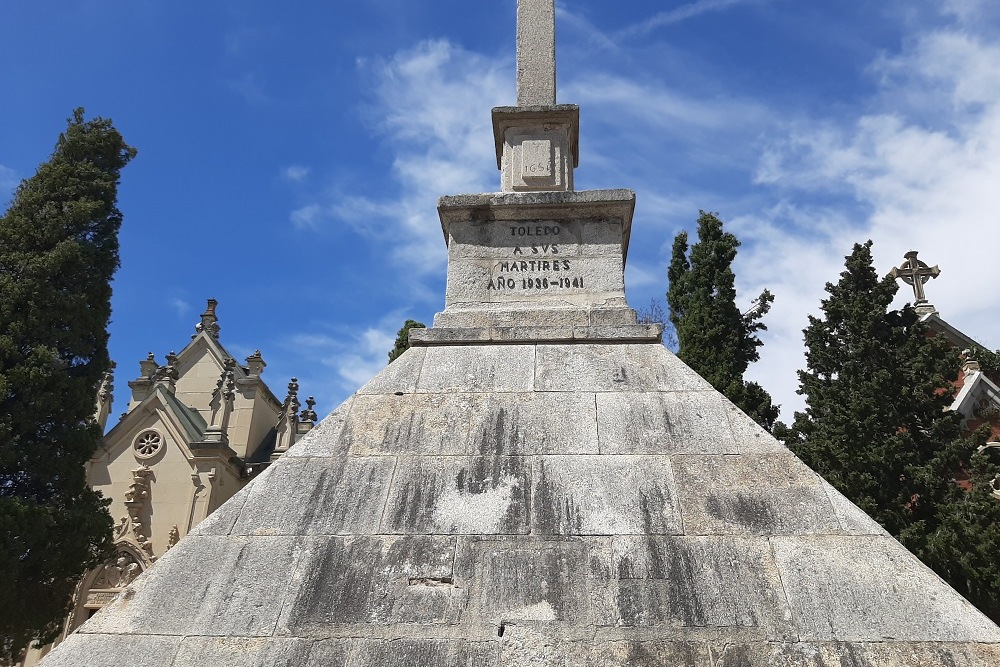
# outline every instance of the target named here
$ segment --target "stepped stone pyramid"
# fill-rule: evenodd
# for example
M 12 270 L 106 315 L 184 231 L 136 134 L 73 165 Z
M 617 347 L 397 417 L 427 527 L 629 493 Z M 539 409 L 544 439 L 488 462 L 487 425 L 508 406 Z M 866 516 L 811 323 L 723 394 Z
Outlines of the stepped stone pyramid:
M 640 325 L 624 299 L 623 271 L 634 201 L 630 190 L 573 192 L 571 174 L 577 158 L 578 108 L 555 104 L 553 0 L 519 0 L 519 106 L 493 110 L 502 193 L 442 198 L 439 209 L 449 254 L 446 306 L 431 329 L 411 333 L 415 346 L 373 379 L 251 484 L 218 510 L 46 659 L 45 667 L 290 666 L 376 667 L 463 666 L 909 667 L 995 665 L 1000 659 L 1000 630 L 867 517 L 661 345 L 659 326 Z

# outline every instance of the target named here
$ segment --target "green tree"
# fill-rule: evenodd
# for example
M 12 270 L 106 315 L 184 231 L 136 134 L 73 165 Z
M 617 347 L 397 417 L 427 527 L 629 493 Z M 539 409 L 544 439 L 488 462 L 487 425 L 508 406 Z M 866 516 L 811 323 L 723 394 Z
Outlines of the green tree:
M 698 241 L 689 247 L 687 232 L 683 231 L 674 238 L 671 262 L 668 270 L 669 288 L 667 294 L 670 321 L 676 332 L 679 357 L 762 426 L 770 431 L 779 413 L 779 407 L 772 404 L 770 396 L 758 383 L 744 380 L 744 375 L 750 363 L 759 360 L 759 348 L 762 344 L 756 333 L 767 329 L 761 320 L 770 309 L 774 296 L 766 289 L 753 301 L 750 310 L 742 314 L 736 305 L 735 277 L 731 267 L 741 243 L 734 235 L 723 230 L 723 223 L 716 215 L 702 211 L 698 220 Z
M 878 276 L 873 268 L 870 242 L 855 245 L 837 284 L 826 284 L 827 297 L 822 303 L 823 318 L 810 317 L 805 333 L 807 369 L 799 372 L 800 392 L 807 399 L 805 412 L 797 412 L 791 429 L 779 424 L 774 431 L 803 460 L 873 518 L 967 598 L 995 619 L 1000 618 L 1000 567 L 995 556 L 1000 546 L 1000 505 L 990 495 L 990 466 L 976 446 L 985 441 L 985 430 L 963 439 L 961 416 L 947 410 L 954 393 L 951 381 L 959 370 L 959 353 L 941 337 L 933 336 L 910 305 L 898 310 L 888 310 L 898 287 L 892 278 Z M 955 477 L 970 477 L 971 491 L 962 490 Z
M 414 328 L 427 328 L 424 324 L 411 319 L 407 319 L 402 327 L 398 332 L 393 348 L 388 354 L 388 360 L 390 364 L 397 358 L 410 348 L 409 337 L 410 330 Z
M 17 188 L 12 204 L 0 220 L 0 573 L 0 662 L 15 661 L 19 651 L 32 641 L 47 643 L 59 632 L 75 585 L 81 576 L 109 554 L 112 524 L 104 499 L 86 485 L 85 465 L 98 447 L 101 435 L 94 419 L 96 392 L 101 376 L 109 367 L 106 330 L 110 315 L 111 279 L 119 264 L 117 236 L 122 217 L 116 206 L 119 172 L 136 154 L 107 119 L 84 120 L 82 108 L 75 110 L 50 159 Z

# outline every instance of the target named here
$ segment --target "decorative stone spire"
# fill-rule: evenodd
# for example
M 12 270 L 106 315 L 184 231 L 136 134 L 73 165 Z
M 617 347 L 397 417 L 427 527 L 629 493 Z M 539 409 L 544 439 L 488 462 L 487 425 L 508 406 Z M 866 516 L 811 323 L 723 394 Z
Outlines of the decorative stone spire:
M 114 385 L 113 384 L 114 376 L 113 372 L 116 367 L 116 363 L 112 361 L 109 370 L 103 374 L 98 387 L 95 410 L 95 420 L 102 431 L 105 429 L 113 400 Z
M 509 192 L 573 191 L 573 170 L 578 164 L 579 109 L 576 105 L 556 105 L 555 28 L 554 0 L 518 0 L 517 22 L 517 107 L 498 107 L 493 109 L 493 121 L 498 167 L 502 170 L 501 191 Z
M 299 434 L 303 434 L 311 430 L 314 426 L 317 419 L 317 414 L 313 409 L 316 403 L 315 398 L 310 395 L 306 401 L 306 409 L 302 410 L 299 416 L 299 421 L 297 431 Z
M 224 362 L 224 366 L 210 402 L 211 414 L 211 422 L 200 445 L 215 444 L 228 445 L 228 426 L 234 401 L 236 384 L 234 370 L 236 363 L 231 357 Z
M 127 383 L 132 391 L 132 398 L 130 408 L 135 406 L 147 397 L 150 393 L 154 384 L 159 367 L 159 365 L 155 360 L 154 354 L 150 351 L 146 359 L 140 361 L 140 377 Z
M 219 301 L 210 298 L 207 301 L 206 311 L 201 314 L 201 321 L 195 326 L 196 332 L 195 337 L 198 333 L 205 332 L 214 339 L 218 340 L 221 328 L 218 323 L 218 319 L 216 315 L 216 308 Z
M 157 368 L 154 379 L 156 384 L 162 386 L 167 389 L 170 393 L 174 393 L 176 386 L 176 382 L 179 378 L 179 374 L 176 368 L 177 357 L 176 352 L 172 351 L 165 356 L 166 364 Z
M 929 279 L 938 277 L 941 272 L 937 265 L 930 267 L 924 262 L 918 259 L 918 251 L 912 250 L 905 254 L 905 261 L 898 267 L 894 267 L 888 274 L 891 278 L 901 280 L 912 288 L 914 293 L 914 309 L 921 315 L 937 312 L 935 307 L 928 302 L 923 286 Z
M 299 389 L 297 378 L 293 377 L 288 385 L 288 392 L 282 406 L 282 412 L 276 425 L 277 437 L 275 449 L 271 459 L 276 459 L 294 444 L 298 430 L 298 415 L 300 404 L 297 394 Z
M 246 366 L 245 368 L 248 375 L 253 376 L 261 376 L 267 364 L 263 359 L 260 350 L 255 350 L 254 353 L 246 358 Z

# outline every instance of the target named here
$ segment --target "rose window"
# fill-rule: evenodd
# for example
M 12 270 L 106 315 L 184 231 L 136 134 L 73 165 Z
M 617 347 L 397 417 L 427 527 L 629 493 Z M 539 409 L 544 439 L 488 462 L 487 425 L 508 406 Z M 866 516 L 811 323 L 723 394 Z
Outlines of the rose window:
M 161 436 L 157 431 L 150 430 L 142 433 L 137 437 L 133 445 L 136 456 L 142 458 L 149 458 L 155 455 L 161 449 L 163 441 Z

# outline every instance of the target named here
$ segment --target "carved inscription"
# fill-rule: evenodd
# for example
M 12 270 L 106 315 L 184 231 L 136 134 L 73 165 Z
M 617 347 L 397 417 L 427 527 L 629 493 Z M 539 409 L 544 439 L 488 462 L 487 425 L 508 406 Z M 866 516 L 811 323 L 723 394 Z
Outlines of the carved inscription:
M 495 265 L 493 275 L 489 280 L 487 290 L 502 291 L 525 291 L 536 292 L 572 288 L 581 289 L 585 287 L 583 277 L 573 274 L 573 260 L 560 258 L 560 236 L 564 232 L 559 224 L 541 224 L 526 223 L 509 225 L 510 235 L 520 241 L 512 247 L 510 260 L 501 261 Z

